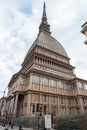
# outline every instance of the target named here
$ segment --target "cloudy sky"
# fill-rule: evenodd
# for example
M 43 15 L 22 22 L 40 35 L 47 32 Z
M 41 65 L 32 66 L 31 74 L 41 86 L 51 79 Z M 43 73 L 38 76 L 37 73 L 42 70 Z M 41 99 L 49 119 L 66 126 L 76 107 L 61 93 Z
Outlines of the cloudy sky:
M 13 74 L 17 72 L 21 67 L 21 65 L 26 54 L 28 50 L 36 38 L 38 33 L 38 28 L 41 21 L 43 5 L 44 0 L 0 0 L 0 93 L 0 98 L 3 94 L 1 91 L 2 91 L 6 88 Z M 48 23 L 51 25 L 51 29 L 52 35 L 53 36 L 63 45 L 71 61 L 70 60 L 71 65 L 75 66 L 76 68 L 75 70 L 77 77 L 87 80 L 87 46 L 83 43 L 86 39 L 84 35 L 80 33 L 82 24 L 87 21 L 87 0 L 45 0 L 46 4 L 46 10 L 48 19 Z

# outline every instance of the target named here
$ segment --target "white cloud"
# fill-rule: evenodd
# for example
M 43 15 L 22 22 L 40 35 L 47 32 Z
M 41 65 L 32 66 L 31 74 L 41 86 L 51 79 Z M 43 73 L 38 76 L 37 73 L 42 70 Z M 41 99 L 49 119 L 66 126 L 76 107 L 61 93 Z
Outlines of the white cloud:
M 2 0 L 4 1 L 0 1 L 0 80 L 0 91 L 4 89 L 7 85 L 12 75 L 13 74 L 17 72 L 20 68 L 24 58 L 27 52 L 31 45 L 34 41 L 37 36 L 38 32 L 38 28 L 41 21 L 42 14 L 43 0 L 38 0 L 38 2 L 35 0 L 11 0 L 13 1 L 7 0 Z M 83 0 L 55 0 L 55 2 L 51 0 L 46 0 L 46 2 L 48 22 L 51 26 L 51 30 L 52 34 L 64 47 L 68 54 L 68 55 L 71 59 L 71 64 L 76 67 L 76 73 L 78 77 L 87 79 L 87 71 L 86 67 L 87 63 L 86 59 L 87 51 L 87 46 L 82 43 L 85 39 L 85 37 L 80 33 L 82 22 L 87 20 L 87 13 L 86 15 L 87 9 L 86 5 L 86 0 L 82 1 Z

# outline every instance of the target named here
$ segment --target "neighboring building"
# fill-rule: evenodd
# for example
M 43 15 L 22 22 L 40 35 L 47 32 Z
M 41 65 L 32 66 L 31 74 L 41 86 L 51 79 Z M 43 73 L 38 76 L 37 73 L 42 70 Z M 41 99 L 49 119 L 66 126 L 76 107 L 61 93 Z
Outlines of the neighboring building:
M 2 97 L 1 99 L 0 97 L 0 117 L 4 115 L 6 115 L 7 110 L 6 105 L 6 97 Z
M 83 33 L 86 37 L 87 39 L 87 22 L 85 22 L 82 26 L 83 30 L 82 28 L 81 33 Z M 87 40 L 83 43 L 87 44 Z
M 42 19 L 41 23 L 39 27 L 39 32 L 37 37 L 26 55 L 24 60 L 22 64 L 22 69 L 21 67 L 20 71 L 13 75 L 8 85 L 8 96 L 7 94 L 8 102 L 7 101 L 8 109 L 8 115 L 11 116 L 36 116 L 38 111 L 39 111 L 44 115 L 48 114 L 52 114 L 53 116 L 62 117 L 71 116 L 75 116 L 87 113 L 87 81 L 82 79 L 77 78 L 74 72 L 75 67 L 73 67 L 70 63 L 70 59 L 62 45 L 53 37 L 51 35 L 50 29 L 50 25 L 48 24 L 47 19 L 45 5 L 44 3 Z

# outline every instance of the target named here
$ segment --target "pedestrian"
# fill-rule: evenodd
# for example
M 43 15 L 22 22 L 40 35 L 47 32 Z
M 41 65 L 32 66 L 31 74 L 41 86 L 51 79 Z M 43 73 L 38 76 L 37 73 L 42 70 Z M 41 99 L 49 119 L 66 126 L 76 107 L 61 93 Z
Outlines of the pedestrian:
M 13 122 L 13 118 L 11 121 L 11 128 L 12 130 L 14 125 Z
M 9 122 L 9 128 L 11 125 L 11 119 Z
M 44 129 L 45 130 L 46 130 L 45 126 Z
M 3 125 L 5 128 L 5 121 Z
M 19 130 L 22 130 L 22 126 L 19 126 Z
M 5 119 L 3 122 L 3 126 L 5 127 Z

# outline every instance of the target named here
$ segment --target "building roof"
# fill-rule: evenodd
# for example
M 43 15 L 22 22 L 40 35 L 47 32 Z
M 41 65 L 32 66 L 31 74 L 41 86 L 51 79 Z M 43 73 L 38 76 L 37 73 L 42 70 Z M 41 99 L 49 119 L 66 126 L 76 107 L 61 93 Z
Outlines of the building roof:
M 57 53 L 63 56 L 68 57 L 68 56 L 65 50 L 61 44 L 54 38 L 50 35 L 44 32 L 40 32 L 40 33 L 35 41 L 29 50 L 26 56 L 27 57 L 29 55 L 31 51 L 34 47 L 34 46 L 38 45 L 39 46 L 47 49 L 54 52 L 55 53 Z
M 29 55 L 32 49 L 37 45 L 38 45 L 51 51 L 53 51 L 53 52 L 61 55 L 68 58 L 68 56 L 65 50 L 61 44 L 53 37 L 51 36 L 50 27 L 50 26 L 47 21 L 46 11 L 46 7 L 44 2 L 43 11 L 42 20 L 40 25 L 39 28 L 39 33 L 35 41 L 29 50 L 25 58 Z
M 87 20 L 86 22 L 80 27 L 84 27 L 87 23 Z
M 86 22 L 80 27 L 84 28 L 81 30 L 81 34 L 82 32 L 84 35 L 87 30 L 87 22 Z

